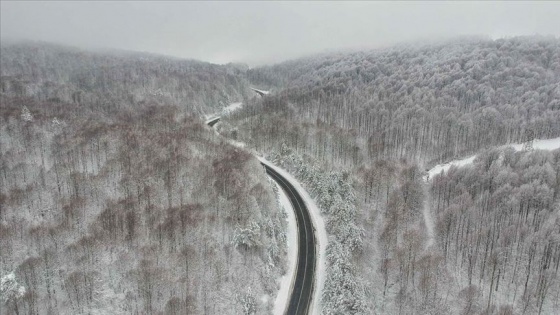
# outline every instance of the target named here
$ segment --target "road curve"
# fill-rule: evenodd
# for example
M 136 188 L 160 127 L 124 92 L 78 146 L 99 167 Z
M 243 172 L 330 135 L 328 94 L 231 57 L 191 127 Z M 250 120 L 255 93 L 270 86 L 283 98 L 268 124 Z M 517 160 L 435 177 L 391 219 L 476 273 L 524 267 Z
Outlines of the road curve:
M 290 299 L 284 313 L 290 315 L 310 314 L 311 310 L 317 259 L 316 258 L 316 241 L 313 224 L 308 210 L 306 204 L 301 196 L 289 181 L 271 167 L 261 162 L 267 173 L 284 191 L 288 197 L 294 210 L 296 218 L 298 233 L 298 254 L 295 278 L 292 283 Z M 220 120 L 220 116 L 206 121 L 206 124 L 212 127 Z
M 314 279 L 316 267 L 316 251 L 315 253 L 316 243 L 313 225 L 306 205 L 302 198 L 292 184 L 272 168 L 264 163 L 261 163 L 265 168 L 268 175 L 280 185 L 290 200 L 296 216 L 298 231 L 298 259 L 296 269 L 296 273 L 291 292 L 290 300 L 285 313 L 290 315 L 295 314 L 309 314 L 311 310 L 313 292 L 314 288 Z

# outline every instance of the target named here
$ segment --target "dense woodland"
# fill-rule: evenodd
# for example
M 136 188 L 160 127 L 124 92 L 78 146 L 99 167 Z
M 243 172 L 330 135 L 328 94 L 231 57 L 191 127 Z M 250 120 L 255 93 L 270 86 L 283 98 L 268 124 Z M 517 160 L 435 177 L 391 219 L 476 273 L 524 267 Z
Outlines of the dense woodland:
M 333 169 L 310 155 L 303 156 L 286 146 L 282 146 L 281 150 L 268 157 L 288 170 L 300 180 L 315 199 L 326 222 L 326 228 L 329 235 L 327 250 L 326 282 L 322 293 L 322 314 L 410 314 L 414 313 L 431 314 L 448 314 L 453 311 L 442 297 L 450 279 L 443 273 L 445 269 L 440 255 L 429 246 L 422 215 L 424 192 L 421 172 L 417 167 L 403 162 L 375 161 L 372 165 L 349 171 Z
M 2 45 L 0 88 L 0 269 L 2 302 L 0 314 L 97 314 L 255 314 L 270 313 L 278 279 L 285 269 L 286 224 L 273 188 L 256 159 L 247 151 L 229 145 L 226 140 L 203 125 L 201 117 L 231 102 L 243 101 L 243 107 L 225 117 L 218 125 L 220 135 L 246 143 L 295 175 L 315 199 L 325 219 L 329 236 L 326 282 L 321 297 L 323 314 L 556 314 L 560 308 L 560 236 L 559 151 L 516 152 L 492 147 L 526 140 L 529 133 L 538 138 L 560 137 L 560 40 L 541 36 L 505 39 L 464 38 L 446 42 L 399 46 L 375 51 L 321 55 L 253 69 L 238 65 L 218 65 L 129 52 L 92 52 L 40 43 Z M 425 170 L 434 164 L 480 152 L 474 164 L 425 180 Z M 274 92 L 259 99 L 250 93 L 250 85 Z
M 454 267 L 464 297 L 464 308 L 473 312 L 478 312 L 496 303 L 512 312 L 528 314 L 548 314 L 552 310 L 560 311 L 560 150 L 553 151 L 517 152 L 509 148 L 504 150 L 489 150 L 480 155 L 471 167 L 453 168 L 447 173 L 435 177 L 431 184 L 431 207 L 436 216 L 437 247 L 445 262 Z
M 106 52 L 94 52 L 44 43 L 29 42 L 25 43 L 2 44 L 0 54 L 1 91 L 4 95 L 16 97 L 31 97 L 43 101 L 58 101 L 91 106 L 93 110 L 112 114 L 124 108 L 131 109 L 144 104 L 155 104 L 176 106 L 187 112 L 198 116 L 212 112 L 231 102 L 240 101 L 251 93 L 243 75 L 247 66 L 230 64 L 225 66 L 211 64 L 193 60 L 186 60 L 150 54 L 118 51 Z
M 404 45 L 378 51 L 328 55 L 287 62 L 274 66 L 252 69 L 248 73 L 249 78 L 264 85 L 277 86 L 279 91 L 256 106 L 246 107 L 246 112 L 238 114 L 248 120 L 248 138 L 258 146 L 271 146 L 277 150 L 282 140 L 297 149 L 334 163 L 349 163 L 355 166 L 365 161 L 379 159 L 406 159 L 428 163 L 445 160 L 509 142 L 522 142 L 528 130 L 532 130 L 537 138 L 551 138 L 560 136 L 560 40 L 552 38 L 529 37 L 497 40 L 467 39 L 429 45 Z M 264 138 L 274 134 L 285 135 L 276 141 Z
M 0 314 L 201 314 L 269 313 L 278 287 L 277 280 L 285 270 L 285 218 L 277 205 L 276 196 L 260 164 L 248 153 L 229 145 L 203 124 L 200 116 L 218 109 L 232 101 L 243 99 L 249 89 L 240 65 L 219 66 L 201 62 L 127 52 L 93 52 L 43 43 L 2 44 L 0 59 L 1 164 L 0 185 L 0 269 L 2 302 Z
M 340 174 L 353 189 L 353 197 L 347 198 L 335 210 L 318 201 L 326 218 L 344 209 L 356 209 L 346 222 L 355 222 L 362 246 L 352 248 L 335 229 L 330 229 L 329 252 L 336 251 L 339 243 L 350 256 L 337 261 L 345 265 L 344 277 L 337 278 L 339 292 L 323 292 L 323 312 L 327 314 L 553 314 L 558 312 L 559 279 L 557 273 L 559 229 L 556 222 L 559 203 L 557 191 L 557 159 L 553 153 L 537 152 L 522 159 L 522 153 L 508 152 L 522 162 L 498 166 L 489 174 L 485 168 L 475 173 L 452 171 L 449 178 L 439 177 L 425 183 L 424 170 L 432 165 L 512 142 L 523 142 L 531 132 L 538 138 L 560 137 L 560 40 L 552 38 L 523 37 L 498 40 L 474 38 L 420 45 L 404 45 L 377 51 L 325 55 L 249 70 L 247 74 L 251 81 L 277 91 L 261 100 L 253 101 L 224 121 L 221 133 L 245 142 L 262 152 L 271 154 L 280 163 L 295 173 L 319 200 L 322 180 L 311 180 L 331 173 Z M 501 171 L 500 184 L 491 182 Z M 510 200 L 513 193 L 525 196 Z
M 357 252 L 362 252 L 364 231 L 357 223 L 357 209 L 355 205 L 355 193 L 344 173 L 334 172 L 322 172 L 319 165 L 314 164 L 312 160 L 306 160 L 288 148 L 284 146 L 281 151 L 269 157 L 273 161 L 286 169 L 308 187 L 311 195 L 317 203 L 326 222 L 325 228 L 329 232 L 330 236 L 326 254 L 326 278 L 323 290 L 321 293 L 323 313 L 328 314 L 345 314 L 350 312 L 361 313 L 368 313 L 365 301 L 365 291 L 364 282 L 360 280 L 357 270 L 351 266 Z
M 123 110 L 111 117 L 77 104 L 2 96 L 0 111 L 0 161 L 0 259 L 1 295 L 0 314 L 240 314 L 269 313 L 278 287 L 277 280 L 284 271 L 286 263 L 285 218 L 278 206 L 275 193 L 258 161 L 249 153 L 229 145 L 197 118 L 182 114 L 178 107 L 157 105 L 138 107 L 133 111 Z

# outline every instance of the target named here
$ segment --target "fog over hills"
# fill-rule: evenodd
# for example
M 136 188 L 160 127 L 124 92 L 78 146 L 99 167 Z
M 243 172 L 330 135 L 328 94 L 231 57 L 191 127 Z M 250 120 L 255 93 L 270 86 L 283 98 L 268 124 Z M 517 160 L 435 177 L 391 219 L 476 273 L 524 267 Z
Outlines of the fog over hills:
M 2 69 L 4 95 L 18 97 L 32 96 L 41 100 L 57 100 L 82 104 L 87 104 L 108 113 L 112 111 L 140 104 L 153 103 L 179 106 L 188 112 L 200 115 L 210 112 L 224 105 L 247 96 L 250 92 L 248 84 L 240 74 L 243 71 L 234 65 L 221 66 L 194 60 L 187 60 L 150 54 L 123 51 L 105 52 L 92 52 L 76 48 L 37 42 L 16 42 L 2 46 L 0 61 Z
M 0 34 L 2 38 L 40 40 L 88 48 L 113 48 L 162 54 L 219 63 L 240 62 L 255 66 L 270 64 L 324 52 L 352 49 L 360 50 L 387 47 L 400 43 L 422 40 L 447 39 L 459 36 L 481 35 L 497 38 L 538 34 L 560 36 L 560 3 L 553 1 L 543 1 L 417 2 L 318 1 L 308 2 L 276 1 L 194 2 L 169 1 L 161 2 L 136 1 L 118 2 L 46 2 L 2 1 L 0 5 Z

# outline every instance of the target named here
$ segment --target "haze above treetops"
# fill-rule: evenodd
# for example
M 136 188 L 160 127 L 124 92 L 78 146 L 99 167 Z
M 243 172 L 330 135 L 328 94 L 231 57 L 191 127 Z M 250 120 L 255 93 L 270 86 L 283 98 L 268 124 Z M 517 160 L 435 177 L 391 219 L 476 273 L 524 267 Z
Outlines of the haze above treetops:
M 146 52 L 223 64 L 232 62 L 249 64 L 253 67 L 321 53 L 375 49 L 415 41 L 432 41 L 474 34 L 496 38 L 531 35 L 560 36 L 560 2 L 447 2 L 408 2 L 404 3 L 366 2 L 315 2 L 309 3 L 287 2 L 59 2 L 19 2 L 3 1 L 0 5 L 0 37 L 2 41 L 23 39 L 57 43 L 88 49 L 114 49 Z

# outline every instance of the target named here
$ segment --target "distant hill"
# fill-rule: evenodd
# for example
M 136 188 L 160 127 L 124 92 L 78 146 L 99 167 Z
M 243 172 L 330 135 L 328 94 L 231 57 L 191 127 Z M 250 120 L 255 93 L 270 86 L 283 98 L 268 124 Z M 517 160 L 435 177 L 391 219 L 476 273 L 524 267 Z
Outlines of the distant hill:
M 290 122 L 300 126 L 305 123 L 321 123 L 355 133 L 368 144 L 360 148 L 363 157 L 403 157 L 424 160 L 443 160 L 498 144 L 523 141 L 528 130 L 533 130 L 537 138 L 550 138 L 560 136 L 560 39 L 545 37 L 520 37 L 496 40 L 472 38 L 427 45 L 402 45 L 387 49 L 353 53 L 322 55 L 249 70 L 248 78 L 262 86 L 274 86 L 284 89 L 271 98 L 267 102 L 285 103 L 289 106 L 276 106 L 276 113 L 285 113 Z M 266 110 L 262 114 L 275 115 Z M 337 145 L 334 138 L 331 145 Z
M 243 67 L 236 65 L 217 65 L 199 61 L 181 59 L 144 53 L 120 51 L 102 52 L 94 52 L 46 43 L 32 42 L 2 43 L 0 58 L 0 92 L 6 96 L 31 97 L 40 100 L 60 101 L 90 106 L 108 113 L 119 108 L 125 108 L 145 104 L 165 104 L 178 106 L 187 112 L 199 115 L 234 101 L 240 101 L 251 93 L 244 78 Z
M 286 252 L 286 222 L 277 202 L 276 194 L 258 160 L 248 152 L 230 145 L 204 124 L 199 114 L 215 110 L 232 101 L 240 101 L 249 90 L 239 65 L 225 66 L 144 54 L 121 52 L 99 53 L 40 43 L 1 45 L 0 123 L 0 314 L 239 314 L 248 308 L 263 315 L 271 311 L 278 288 L 277 279 L 284 273 Z

